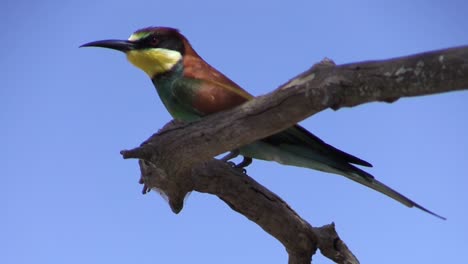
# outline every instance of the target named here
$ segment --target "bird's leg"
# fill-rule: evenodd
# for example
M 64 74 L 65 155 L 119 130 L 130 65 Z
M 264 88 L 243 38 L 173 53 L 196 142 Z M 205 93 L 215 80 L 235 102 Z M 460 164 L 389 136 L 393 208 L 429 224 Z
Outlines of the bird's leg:
M 234 166 L 237 168 L 244 168 L 248 166 L 252 163 L 252 159 L 251 157 L 243 156 L 243 160 L 239 163 Z
M 239 163 L 233 166 L 236 170 L 237 169 L 241 170 L 244 175 L 245 173 L 246 175 L 247 171 L 245 168 L 252 163 L 252 159 L 251 157 L 243 156 L 243 160 Z
M 240 153 L 239 149 L 236 149 L 232 151 L 225 156 L 220 159 L 221 160 L 226 162 L 234 168 L 239 169 L 241 169 L 244 174 L 246 173 L 246 171 L 245 167 L 246 167 L 252 163 L 252 159 L 251 157 L 243 156 L 243 160 L 240 163 L 236 164 L 235 163 L 230 161 L 231 159 L 235 158 L 240 155 Z
M 233 150 L 219 160 L 226 162 L 230 164 L 234 167 L 235 165 L 234 163 L 229 161 L 230 160 L 237 157 L 238 155 L 239 157 L 240 151 L 238 149 L 234 149 L 236 150 Z

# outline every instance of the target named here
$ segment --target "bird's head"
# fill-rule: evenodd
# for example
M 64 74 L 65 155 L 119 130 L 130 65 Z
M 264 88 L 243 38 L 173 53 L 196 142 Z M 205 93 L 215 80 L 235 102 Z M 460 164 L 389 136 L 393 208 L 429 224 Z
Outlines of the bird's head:
M 128 40 L 104 40 L 87 43 L 79 47 L 100 47 L 112 49 L 124 52 L 131 63 L 145 72 L 152 78 L 158 75 L 169 71 L 182 59 L 187 50 L 192 51 L 191 47 L 187 40 L 177 29 L 165 27 L 150 27 L 138 30 L 131 35 Z

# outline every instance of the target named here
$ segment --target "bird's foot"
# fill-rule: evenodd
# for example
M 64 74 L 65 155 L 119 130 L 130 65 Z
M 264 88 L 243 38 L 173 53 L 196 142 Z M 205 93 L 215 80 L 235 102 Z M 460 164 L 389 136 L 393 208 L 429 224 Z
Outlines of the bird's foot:
M 243 156 L 243 160 L 240 163 L 236 164 L 230 160 L 235 158 L 240 155 L 240 151 L 237 149 L 236 149 L 232 151 L 225 156 L 220 159 L 222 161 L 224 161 L 229 165 L 234 168 L 239 170 L 244 174 L 246 174 L 247 171 L 246 171 L 245 167 L 249 166 L 252 162 L 252 158 L 250 157 Z
M 242 161 L 234 166 L 237 168 L 241 168 L 244 169 L 244 168 L 249 166 L 252 162 L 252 158 L 250 157 L 248 157 L 244 156 Z
M 244 174 L 248 173 L 247 172 L 246 167 L 250 165 L 252 163 L 252 159 L 253 158 L 244 156 L 242 161 L 240 163 L 236 164 L 232 163 L 234 164 L 233 168 L 234 168 L 241 171 Z
M 239 165 L 234 162 L 230 161 L 226 161 L 227 164 L 231 167 L 237 170 L 238 170 L 244 174 L 246 174 L 246 169 L 244 169 L 244 167 L 237 166 Z

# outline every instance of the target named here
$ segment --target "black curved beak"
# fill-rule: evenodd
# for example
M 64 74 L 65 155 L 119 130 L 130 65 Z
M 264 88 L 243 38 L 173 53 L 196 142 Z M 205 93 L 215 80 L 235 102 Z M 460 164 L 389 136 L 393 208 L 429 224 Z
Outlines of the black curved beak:
M 136 47 L 135 43 L 127 40 L 99 40 L 101 41 L 96 41 L 87 43 L 80 46 L 81 47 L 99 47 L 112 49 L 117 50 L 123 52 L 127 52 L 136 48 Z

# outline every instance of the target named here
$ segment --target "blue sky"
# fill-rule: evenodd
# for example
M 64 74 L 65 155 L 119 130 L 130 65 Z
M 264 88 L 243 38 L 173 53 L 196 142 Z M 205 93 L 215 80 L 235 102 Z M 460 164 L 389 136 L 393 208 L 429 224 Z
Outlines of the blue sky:
M 228 4 L 217 1 L 77 1 L 1 1 L 0 7 L 1 47 L 0 73 L 2 82 L 0 90 L 0 118 L 4 128 L 0 130 L 3 150 L 0 154 L 0 209 L 0 263 L 222 263 L 286 263 L 287 255 L 282 245 L 244 217 L 234 212 L 215 196 L 193 193 L 180 215 L 174 215 L 164 201 L 154 193 L 144 196 L 140 194 L 141 186 L 137 184 L 139 171 L 135 160 L 123 160 L 118 151 L 136 146 L 171 119 L 144 73 L 127 63 L 122 54 L 105 49 L 78 49 L 79 45 L 89 41 L 112 38 L 126 38 L 136 29 L 152 25 L 176 26 L 189 38 L 197 51 L 209 62 L 255 95 L 267 93 L 327 56 L 339 64 L 372 59 L 382 59 L 425 51 L 468 44 L 466 1 L 283 1 L 254 2 L 238 0 Z M 301 122 L 304 126 L 329 143 L 372 163 L 374 168 L 367 170 L 379 179 L 432 210 L 447 217 L 449 221 L 442 221 L 416 209 L 409 209 L 381 195 L 342 177 L 310 170 L 257 161 L 247 169 L 250 175 L 285 199 L 301 216 L 315 226 L 335 222 L 340 235 L 363 263 L 455 263 L 467 247 L 468 155 L 468 92 L 453 93 L 400 100 L 393 104 L 374 103 L 337 111 L 327 110 Z M 315 258 L 318 263 L 331 263 L 318 254 Z

